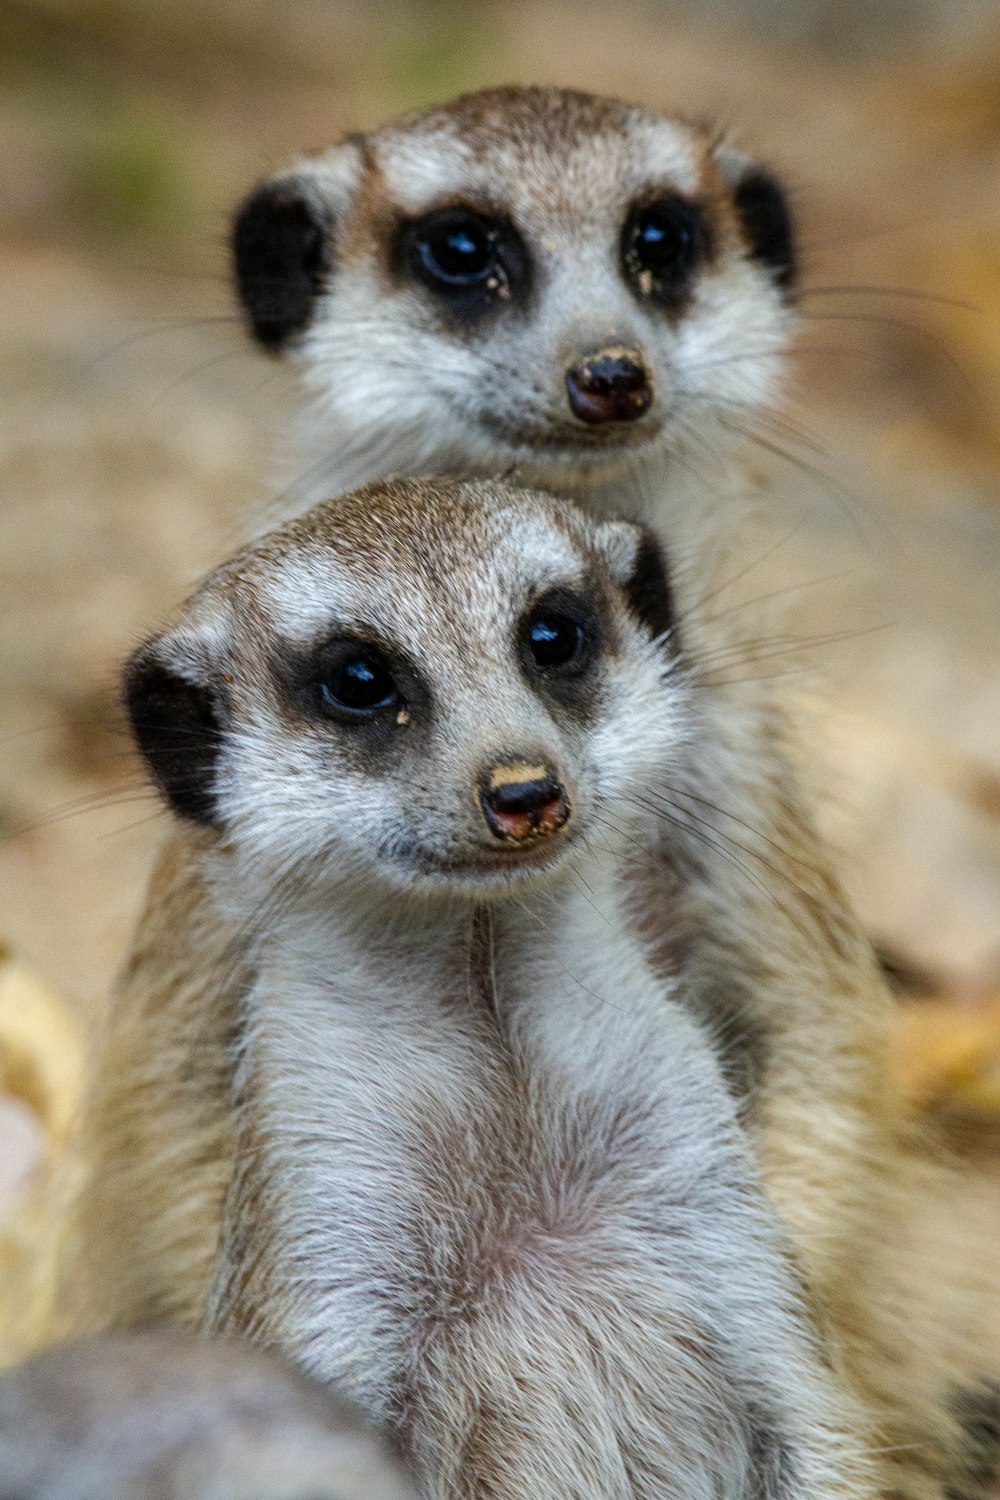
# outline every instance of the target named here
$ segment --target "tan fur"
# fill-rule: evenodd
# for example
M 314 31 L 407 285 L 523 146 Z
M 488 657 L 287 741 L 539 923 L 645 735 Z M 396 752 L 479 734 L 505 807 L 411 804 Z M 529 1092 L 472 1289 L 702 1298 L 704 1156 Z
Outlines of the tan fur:
M 950 1274 L 973 1281 L 975 1265 L 928 1267 L 928 1250 L 912 1251 L 912 1183 L 924 1194 L 950 1192 L 947 1174 L 921 1162 L 908 1145 L 885 1070 L 890 1000 L 815 834 L 784 714 L 754 677 L 750 621 L 711 603 L 753 543 L 736 525 L 746 494 L 720 484 L 700 508 L 672 477 L 653 481 L 624 464 L 567 467 L 563 481 L 539 461 L 536 478 L 556 489 L 580 485 L 593 509 L 647 510 L 656 493 L 667 539 L 683 562 L 677 576 L 683 625 L 697 659 L 708 663 L 698 704 L 711 728 L 722 811 L 687 801 L 681 820 L 706 819 L 708 843 L 684 839 L 683 867 L 670 874 L 671 825 L 665 821 L 663 884 L 644 891 L 637 916 L 662 942 L 662 960 L 700 992 L 703 1010 L 751 1073 L 737 1082 L 771 1196 L 792 1232 L 810 1301 L 831 1332 L 836 1360 L 871 1412 L 869 1439 L 883 1465 L 882 1492 L 936 1500 L 954 1470 L 962 1439 L 947 1409 L 957 1388 L 972 1386 L 998 1367 L 957 1330 L 979 1290 L 969 1285 L 954 1323 L 939 1323 L 940 1299 L 928 1296 L 928 1281 Z M 218 1233 L 221 1196 L 232 1169 L 226 1125 L 227 1039 L 240 980 L 238 947 L 204 910 L 193 878 L 198 839 L 182 830 L 173 836 L 115 1004 L 102 1075 L 87 1129 L 90 1188 L 84 1197 L 82 1318 L 103 1327 L 165 1314 L 193 1324 L 203 1306 Z M 436 133 L 494 151 L 502 134 L 505 169 L 530 183 L 548 148 L 538 137 L 539 114 L 568 153 L 595 131 L 600 151 L 636 124 L 620 107 L 516 93 L 488 95 L 393 127 L 361 148 L 364 211 L 349 219 L 346 252 L 355 275 L 388 221 L 384 173 L 412 138 L 414 162 L 425 158 Z M 455 447 L 435 453 L 423 430 L 416 449 L 388 447 L 389 463 L 458 464 Z M 314 392 L 322 389 L 323 327 L 297 353 Z M 657 927 L 658 900 L 683 888 L 686 920 L 665 934 Z M 372 452 L 349 454 L 337 474 L 378 471 L 374 428 Z M 595 195 L 603 181 L 586 171 L 586 152 L 573 158 L 578 181 Z M 312 419 L 311 453 L 327 453 L 319 408 Z M 570 229 L 579 204 L 569 191 L 562 209 Z M 475 445 L 465 462 L 482 470 L 487 458 Z M 696 155 L 704 168 L 707 137 L 698 136 Z
M 137 938 L 123 971 L 107 1026 L 100 1040 L 86 1112 L 86 1162 L 93 1169 L 80 1196 L 75 1236 L 82 1257 L 70 1287 L 64 1321 L 67 1328 L 138 1327 L 166 1322 L 197 1326 L 215 1254 L 218 1222 L 231 1171 L 231 1133 L 226 1103 L 230 1075 L 229 1048 L 242 980 L 239 951 L 229 949 L 231 935 L 207 901 L 197 867 L 209 836 L 183 825 L 172 836 L 152 880 Z M 173 1187 L 185 1184 L 179 1199 Z

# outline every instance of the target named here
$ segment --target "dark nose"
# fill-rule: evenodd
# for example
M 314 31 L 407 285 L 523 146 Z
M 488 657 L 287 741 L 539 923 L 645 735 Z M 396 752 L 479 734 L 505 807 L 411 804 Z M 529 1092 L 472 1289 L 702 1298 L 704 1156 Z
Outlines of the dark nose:
M 616 346 L 607 348 L 583 357 L 568 368 L 565 379 L 571 410 L 581 420 L 589 424 L 630 421 L 640 418 L 649 409 L 653 394 L 649 371 L 638 351 Z
M 487 824 L 494 836 L 506 842 L 520 844 L 535 837 L 553 834 L 563 827 L 569 817 L 569 807 L 564 789 L 550 769 L 544 766 L 518 763 L 494 766 L 484 780 L 479 792 L 480 802 Z

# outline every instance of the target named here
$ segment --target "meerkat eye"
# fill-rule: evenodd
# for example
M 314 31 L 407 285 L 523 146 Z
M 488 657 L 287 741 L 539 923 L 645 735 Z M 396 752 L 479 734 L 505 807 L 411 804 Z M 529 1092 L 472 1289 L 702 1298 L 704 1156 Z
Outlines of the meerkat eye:
M 700 206 L 672 194 L 633 208 L 626 222 L 622 240 L 622 259 L 626 276 L 638 294 L 669 307 L 681 306 L 689 294 L 694 274 L 709 252 L 710 244 L 708 227 Z
M 523 626 L 523 652 L 529 664 L 536 672 L 549 673 L 581 672 L 589 663 L 596 648 L 596 628 L 582 602 L 557 596 L 539 601 L 527 617 Z
M 509 299 L 526 284 L 528 268 L 527 252 L 521 237 L 509 222 L 459 207 L 433 213 L 403 226 L 396 250 L 397 261 L 414 277 L 462 316 L 475 316 Z
M 430 225 L 415 238 L 415 245 L 423 269 L 431 277 L 446 283 L 464 285 L 485 279 L 495 265 L 497 232 L 482 221 L 467 215 L 455 215 Z
M 400 691 L 392 673 L 378 652 L 371 648 L 345 642 L 334 655 L 324 663 L 322 674 L 315 681 L 320 712 L 347 721 L 369 718 L 401 705 Z
M 531 621 L 528 632 L 529 648 L 536 665 L 541 669 L 564 665 L 576 659 L 582 652 L 585 642 L 584 630 L 579 623 L 564 616 L 541 614 Z

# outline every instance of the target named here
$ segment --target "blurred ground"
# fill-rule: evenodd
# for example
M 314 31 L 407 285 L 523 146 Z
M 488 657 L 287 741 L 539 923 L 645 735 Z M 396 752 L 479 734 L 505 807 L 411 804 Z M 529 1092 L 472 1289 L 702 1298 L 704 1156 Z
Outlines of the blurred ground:
M 115 670 L 125 651 L 233 544 L 265 497 L 286 398 L 281 372 L 250 351 L 231 310 L 224 274 L 227 211 L 251 182 L 300 149 L 460 88 L 513 79 L 574 84 L 722 120 L 793 184 L 805 251 L 804 320 L 786 455 L 758 451 L 782 545 L 747 569 L 746 594 L 784 589 L 794 632 L 828 642 L 774 663 L 776 673 L 821 672 L 825 683 L 820 754 L 848 882 L 868 925 L 896 962 L 909 999 L 898 1066 L 917 1097 L 967 1124 L 981 1146 L 1000 1101 L 1000 11 L 987 0 L 870 5 L 818 0 L 613 5 L 521 0 L 505 5 L 236 0 L 0 0 L 0 195 L 5 217 L 0 254 L 0 934 L 32 975 L 92 1025 L 126 941 L 162 822 L 137 780 L 113 716 Z M 0 1118 L 12 1162 L 24 1130 Z

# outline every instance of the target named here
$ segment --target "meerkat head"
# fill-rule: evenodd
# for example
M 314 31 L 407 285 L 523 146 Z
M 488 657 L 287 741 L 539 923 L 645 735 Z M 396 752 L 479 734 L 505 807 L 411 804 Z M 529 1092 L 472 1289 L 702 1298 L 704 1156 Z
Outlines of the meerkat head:
M 239 554 L 195 593 L 172 628 L 140 647 L 126 670 L 126 702 L 136 736 L 156 783 L 179 815 L 217 827 L 230 847 L 246 853 L 247 881 L 309 867 L 323 886 L 342 881 L 425 892 L 485 893 L 549 876 L 589 834 L 599 834 L 608 805 L 655 781 L 682 731 L 670 589 L 659 547 L 641 527 L 625 522 L 592 523 L 566 503 L 488 483 L 410 481 L 378 484 L 322 505 Z
M 263 347 L 292 357 L 315 400 L 308 416 L 308 441 L 331 472 L 380 477 L 390 472 L 520 473 L 549 489 L 571 489 L 621 466 L 705 445 L 706 427 L 744 424 L 773 400 L 790 331 L 795 258 L 787 200 L 776 178 L 706 128 L 613 100 L 560 90 L 513 88 L 477 93 L 349 139 L 258 186 L 237 213 L 234 235 L 236 281 L 249 326 Z

